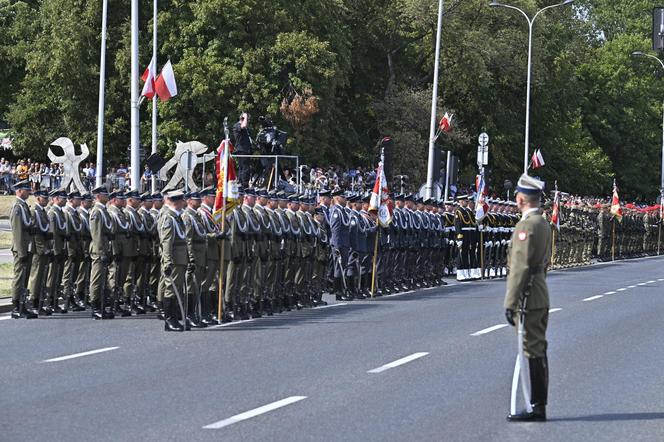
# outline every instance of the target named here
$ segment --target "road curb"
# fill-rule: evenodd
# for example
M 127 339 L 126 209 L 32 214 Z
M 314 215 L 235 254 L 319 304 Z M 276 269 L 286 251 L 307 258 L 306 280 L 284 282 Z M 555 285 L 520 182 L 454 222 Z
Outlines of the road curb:
M 11 300 L 10 298 L 6 298 L 4 299 L 0 299 L 0 313 L 6 313 L 11 311 L 12 309 L 12 305 Z

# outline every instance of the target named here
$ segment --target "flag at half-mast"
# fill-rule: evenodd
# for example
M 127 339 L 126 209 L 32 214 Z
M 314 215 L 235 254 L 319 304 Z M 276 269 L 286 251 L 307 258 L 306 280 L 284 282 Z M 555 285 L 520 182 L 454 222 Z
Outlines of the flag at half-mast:
M 554 200 L 552 209 L 551 222 L 554 227 L 559 231 L 560 231 L 560 221 L 559 194 L 558 190 L 556 190 L 554 196 Z
M 616 217 L 618 221 L 622 221 L 622 209 L 620 203 L 617 185 L 614 179 L 613 190 L 612 201 L 610 211 L 611 214 Z
M 532 169 L 536 169 L 544 166 L 545 162 L 542 154 L 540 149 L 536 149 L 533 153 L 531 160 L 531 167 Z
M 220 225 L 224 216 L 240 204 L 236 171 L 235 162 L 231 155 L 234 149 L 232 144 L 227 140 L 223 140 L 219 147 L 216 158 L 217 184 L 215 203 L 213 213 L 213 218 Z
M 476 188 L 477 192 L 475 206 L 476 216 L 476 220 L 479 222 L 486 216 L 489 210 L 489 206 L 485 198 L 487 191 L 485 182 L 483 174 L 478 174 L 476 177 Z
M 381 161 L 378 166 L 375 183 L 370 200 L 369 211 L 377 212 L 378 220 L 381 226 L 386 227 L 391 223 L 393 216 L 393 204 L 389 196 L 389 191 L 387 182 L 384 171 L 383 162 Z

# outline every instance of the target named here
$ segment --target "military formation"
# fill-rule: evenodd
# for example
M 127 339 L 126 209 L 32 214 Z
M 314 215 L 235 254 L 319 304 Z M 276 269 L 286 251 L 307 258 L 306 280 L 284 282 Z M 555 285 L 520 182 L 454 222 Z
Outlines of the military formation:
M 555 232 L 551 268 L 566 268 L 590 264 L 592 260 L 605 261 L 616 259 L 624 259 L 659 254 L 658 246 L 661 240 L 661 222 L 658 210 L 644 211 L 623 207 L 623 215 L 620 220 L 610 213 L 610 205 L 605 203 L 577 200 L 561 201 L 560 208 L 560 230 Z M 547 219 L 551 219 L 552 208 L 549 204 L 545 209 Z
M 28 206 L 29 182 L 20 182 L 15 186 L 16 198 L 10 217 L 13 234 L 14 278 L 12 287 L 13 317 L 33 318 L 89 309 L 94 320 L 156 312 L 168 331 L 195 328 L 327 304 L 322 295 L 330 292 L 340 302 L 447 284 L 443 279 L 455 276 L 460 281 L 504 277 L 507 273 L 507 257 L 514 228 L 521 218 L 514 202 L 488 199 L 488 211 L 478 223 L 471 194 L 458 195 L 454 201 L 423 199 L 417 194 L 392 195 L 394 205 L 391 222 L 385 226 L 378 224 L 376 213 L 369 210 L 370 194 L 339 191 L 304 195 L 250 188 L 240 189 L 240 202 L 220 220 L 214 209 L 216 189 L 210 187 L 199 192 L 172 191 L 165 193 L 109 192 L 104 186 L 84 194 L 62 190 L 33 192 L 34 204 Z M 552 228 L 554 243 L 552 261 L 554 266 L 563 267 L 588 263 L 591 258 L 608 259 L 657 253 L 659 216 L 627 210 L 620 224 L 610 216 L 607 205 L 598 207 L 569 202 L 562 204 L 560 232 Z

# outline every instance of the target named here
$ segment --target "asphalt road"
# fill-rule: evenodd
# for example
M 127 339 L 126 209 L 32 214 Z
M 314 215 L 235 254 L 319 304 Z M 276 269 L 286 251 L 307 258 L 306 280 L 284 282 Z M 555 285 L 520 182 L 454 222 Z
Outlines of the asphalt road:
M 553 309 L 549 326 L 551 381 L 548 423 L 515 424 L 505 422 L 516 344 L 514 329 L 502 326 L 504 281 L 473 282 L 360 302 L 347 303 L 187 333 L 164 333 L 159 320 L 137 317 L 98 322 L 71 314 L 29 321 L 0 320 L 0 440 L 103 441 L 203 440 L 262 441 L 662 441 L 664 437 L 664 259 L 652 258 L 552 273 L 549 277 Z

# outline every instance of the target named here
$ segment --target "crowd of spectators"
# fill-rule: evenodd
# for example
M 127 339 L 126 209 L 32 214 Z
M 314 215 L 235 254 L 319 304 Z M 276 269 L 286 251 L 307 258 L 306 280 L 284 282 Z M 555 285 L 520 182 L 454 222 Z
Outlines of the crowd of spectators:
M 33 191 L 40 190 L 49 191 L 60 188 L 64 172 L 61 164 L 35 162 L 28 158 L 12 162 L 4 158 L 0 158 L 0 194 L 11 194 L 13 186 L 18 181 L 28 180 Z M 102 181 L 110 190 L 127 189 L 131 188 L 130 167 L 120 162 L 117 166 L 108 168 L 108 172 Z M 94 188 L 96 183 L 96 168 L 95 163 L 90 162 L 82 165 L 79 172 L 81 180 L 87 190 Z M 152 176 L 147 167 L 141 177 L 141 191 L 149 191 Z

